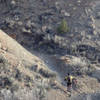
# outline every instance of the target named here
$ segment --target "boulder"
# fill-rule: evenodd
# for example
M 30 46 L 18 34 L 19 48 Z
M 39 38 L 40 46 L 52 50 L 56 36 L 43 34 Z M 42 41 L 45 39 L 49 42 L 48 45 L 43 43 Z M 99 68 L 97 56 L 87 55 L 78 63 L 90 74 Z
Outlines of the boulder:
M 27 35 L 31 35 L 31 29 L 26 29 L 24 26 L 22 29 L 22 33 L 26 34 Z

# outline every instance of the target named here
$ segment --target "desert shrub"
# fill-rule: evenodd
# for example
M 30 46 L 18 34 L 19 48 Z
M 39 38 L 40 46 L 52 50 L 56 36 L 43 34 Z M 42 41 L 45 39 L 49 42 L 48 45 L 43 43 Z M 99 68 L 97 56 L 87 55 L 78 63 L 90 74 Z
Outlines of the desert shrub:
M 11 80 L 9 79 L 11 78 L 5 77 L 0 77 L 0 87 L 4 88 L 7 87 L 11 86 L 12 84 Z
M 12 93 L 16 91 L 18 91 L 19 87 L 18 84 L 13 84 L 10 89 Z
M 89 65 L 88 67 L 87 74 L 91 76 L 94 71 L 96 70 L 94 66 L 93 65 Z
M 39 73 L 44 77 L 48 78 L 52 77 L 56 77 L 56 73 L 52 72 L 49 71 L 42 68 L 39 70 Z
M 46 95 L 46 91 L 43 85 L 42 85 L 38 87 L 39 89 L 39 99 L 42 100 L 44 99 Z
M 58 34 L 59 33 L 63 33 L 61 34 L 66 33 L 69 31 L 69 28 L 65 19 L 63 19 L 61 23 L 57 29 Z
M 7 61 L 2 54 L 1 56 L 0 54 L 0 65 L 2 63 L 3 64 L 7 63 Z

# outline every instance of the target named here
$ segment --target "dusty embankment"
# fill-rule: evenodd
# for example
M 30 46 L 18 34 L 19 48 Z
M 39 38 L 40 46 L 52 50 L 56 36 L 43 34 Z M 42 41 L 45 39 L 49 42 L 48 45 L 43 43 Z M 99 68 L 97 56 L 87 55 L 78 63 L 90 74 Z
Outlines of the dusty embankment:
M 100 70 L 99 72 L 100 66 L 100 32 L 99 28 L 100 14 L 99 10 L 100 6 L 99 5 L 99 1 L 95 3 L 95 0 L 92 4 L 91 0 L 77 0 L 77 2 L 74 0 L 37 0 L 39 1 L 33 0 L 28 0 L 30 1 L 24 0 L 11 0 L 11 3 L 10 0 L 6 6 L 4 2 L 0 4 L 0 28 L 4 30 L 10 36 L 18 41 L 22 45 L 29 50 L 34 50 L 47 53 L 47 55 L 40 53 L 38 58 L 30 53 L 19 45 L 18 43 L 14 41 L 5 34 L 5 35 L 0 34 L 0 39 L 3 44 L 2 50 L 1 48 L 3 59 L 1 59 L 1 77 L 2 75 L 9 76 L 5 78 L 9 81 L 9 77 L 12 77 L 10 83 L 14 83 L 12 89 L 16 85 L 20 87 L 30 87 L 24 90 L 20 89 L 12 95 L 9 91 L 5 92 L 5 88 L 11 88 L 7 83 L 2 91 L 1 96 L 5 100 L 10 96 L 10 100 L 15 100 L 14 95 L 18 100 L 22 93 L 22 100 L 28 100 L 28 96 L 31 100 L 35 97 L 36 100 L 42 99 L 51 100 L 51 96 L 53 100 L 64 100 L 67 98 L 65 92 L 60 88 L 67 89 L 58 82 L 55 86 L 55 80 L 53 80 L 53 84 L 51 85 L 46 84 L 46 86 L 44 89 L 44 83 L 48 83 L 49 77 L 55 76 L 55 74 L 51 72 L 56 70 L 59 82 L 63 82 L 63 79 L 68 72 L 69 72 L 78 79 L 78 91 L 73 91 L 72 100 L 78 100 L 91 99 L 91 95 L 98 100 L 100 88 L 100 84 L 99 80 Z M 63 35 L 59 35 L 56 30 L 60 23 L 62 19 L 66 20 L 71 31 Z M 6 57 L 7 62 L 2 62 Z M 30 92 L 31 87 L 34 89 Z M 5 65 L 2 63 L 6 63 L 5 67 L 2 67 Z M 1 80 L 5 80 L 4 76 Z M 6 41 L 5 41 L 6 35 L 7 37 Z M 58 84 L 62 87 L 57 86 Z M 4 82 L 1 82 L 1 86 L 2 84 Z M 52 90 L 52 85 L 54 86 Z M 3 35 L 5 38 L 2 38 Z M 50 88 L 50 91 L 47 90 Z M 41 58 L 42 60 L 38 59 Z M 38 69 L 37 66 L 35 66 L 38 65 Z M 43 78 L 43 84 L 42 80 Z M 40 91 L 43 90 L 43 92 Z M 46 89 L 46 94 L 45 92 Z
M 44 93 L 36 97 L 36 93 L 38 90 L 38 88 L 40 92 L 41 90 L 42 89 L 44 92 L 45 90 L 44 86 L 49 86 L 43 83 L 48 83 L 48 79 L 43 78 L 46 76 L 40 76 L 43 75 L 40 71 L 40 75 L 38 77 L 39 71 L 33 72 L 35 71 L 34 67 L 32 67 L 33 64 L 38 64 L 38 66 L 40 65 L 39 69 L 38 70 L 41 68 L 45 69 L 49 69 L 47 67 L 43 67 L 45 66 L 46 66 L 40 59 L 35 56 L 33 56 L 18 44 L 17 43 L 16 41 L 10 38 L 4 32 L 0 31 L 1 35 L 0 33 L 1 53 L 7 59 L 9 64 L 4 67 L 5 69 L 0 70 L 1 71 L 6 71 L 6 73 L 2 74 L 1 72 L 1 76 L 3 77 L 6 77 L 9 82 L 11 83 L 10 85 L 6 83 L 4 87 L 1 87 L 4 89 L 1 89 L 1 98 L 3 98 L 3 100 L 8 100 L 8 98 L 11 100 L 17 100 L 14 98 L 21 98 L 25 100 L 26 99 L 30 96 L 30 100 L 34 97 L 36 98 L 36 100 L 42 97 L 46 93 Z M 83 77 L 77 76 L 77 70 L 75 73 L 74 71 L 76 70 L 77 66 L 77 64 L 83 65 L 84 66 L 79 66 L 80 69 L 78 71 L 80 71 L 80 74 L 85 75 L 86 75 L 85 72 L 86 74 L 88 70 L 84 70 L 84 72 L 84 73 L 83 73 L 81 72 L 81 68 L 85 67 L 84 64 L 86 65 L 88 63 L 83 60 L 79 58 L 71 56 L 61 56 L 63 57 L 57 56 L 51 56 L 51 61 L 49 59 L 49 63 L 52 62 L 53 63 L 48 66 L 54 65 L 52 66 L 56 67 L 52 70 L 56 70 L 62 79 L 67 72 L 68 71 L 74 72 L 73 75 L 76 75 L 77 80 L 78 78 L 78 84 L 79 86 L 78 91 L 73 91 L 73 95 L 72 97 L 78 94 L 86 93 L 93 93 L 97 91 L 99 91 L 100 85 L 96 79 L 91 77 L 85 76 Z M 52 96 L 52 100 L 55 100 L 55 98 L 58 100 L 60 99 L 65 100 L 69 97 L 65 96 L 68 95 L 64 92 L 64 88 L 66 91 L 66 87 L 62 86 L 64 85 L 58 84 L 60 85 L 55 85 L 54 89 L 51 88 L 50 91 L 46 90 L 47 94 L 44 98 L 48 100 L 51 99 L 51 94 Z M 18 91 L 14 90 L 14 86 L 16 85 L 18 87 L 20 87 Z M 23 88 L 27 87 L 27 86 L 31 88 L 36 88 L 31 91 L 29 90 L 31 89 L 27 88 L 23 90 Z M 14 61 L 20 61 L 20 65 L 16 64 L 16 66 L 15 65 Z M 41 78 L 44 80 L 45 80 L 45 82 L 41 83 Z M 9 91 L 10 89 L 12 90 L 14 94 L 13 94 Z M 30 70 L 31 66 L 33 70 L 34 68 L 34 71 Z M 17 76 L 20 72 L 21 76 Z M 17 69 L 13 69 L 13 67 L 16 67 L 16 68 Z M 9 90 L 6 90 L 6 88 L 9 88 Z M 4 78 L 2 78 L 2 80 L 6 79 Z M 31 61 L 30 57 L 31 58 L 33 59 Z M 3 67 L 0 64 L 1 68 Z M 41 64 L 43 64 L 44 65 L 42 66 Z M 39 79 L 36 78 L 40 77 Z M 41 89 L 40 90 L 40 85 L 41 87 Z M 88 84 L 85 83 L 89 82 L 88 83 Z M 29 93 L 26 92 L 29 91 Z M 24 93 L 24 94 L 22 93 L 23 91 Z M 22 94 L 22 96 L 19 95 Z M 6 42 L 5 40 L 6 37 Z M 22 51 L 24 52 L 19 52 Z M 41 84 L 43 85 L 42 87 Z M 36 86 L 38 85 L 39 87 Z M 29 59 L 27 59 L 28 57 Z M 47 59 L 46 57 L 45 59 Z M 6 76 L 7 74 L 7 78 Z M 10 77 L 10 81 L 9 79 Z M 25 80 L 25 84 L 24 82 Z M 36 61 L 37 60 L 39 61 Z M 11 70 L 8 70 L 9 69 Z M 64 69 L 66 70 L 63 70 Z M 2 76 L 3 75 L 5 76 Z M 37 93 L 40 93 L 38 92 Z M 27 98 L 24 98 L 25 97 Z
M 48 100 L 51 100 L 50 97 L 52 94 L 52 100 L 55 100 L 55 98 L 58 98 L 58 100 L 62 98 L 64 100 L 67 98 L 63 89 L 64 88 L 60 88 L 61 84 L 57 85 L 58 83 L 56 80 L 56 73 L 51 71 L 45 64 L 41 59 L 30 53 L 19 44 L 13 39 L 7 35 L 7 34 L 0 30 L 0 100 L 28 100 L 30 97 L 30 100 L 41 100 L 41 98 Z M 60 94 L 61 96 L 61 97 L 59 96 Z
M 70 55 L 63 56 L 57 55 L 51 55 L 41 54 L 37 53 L 39 54 L 34 53 L 37 55 L 41 58 L 50 69 L 57 72 L 59 82 L 61 82 L 65 87 L 66 85 L 67 84 L 63 82 L 64 78 L 67 74 L 69 72 L 77 79 L 78 83 L 77 82 L 78 88 L 74 90 L 73 90 L 72 95 L 69 100 L 99 100 L 100 92 L 100 86 L 99 79 L 100 81 L 99 74 L 100 76 L 100 71 L 99 67 L 97 67 L 94 65 L 89 65 L 89 63 L 87 59 L 75 57 Z M 74 87 L 72 88 L 74 89 Z

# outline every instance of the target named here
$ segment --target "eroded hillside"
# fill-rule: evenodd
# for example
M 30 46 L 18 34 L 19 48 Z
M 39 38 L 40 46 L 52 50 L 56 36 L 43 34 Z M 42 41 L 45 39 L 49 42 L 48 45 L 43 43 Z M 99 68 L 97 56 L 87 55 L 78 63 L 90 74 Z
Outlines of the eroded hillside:
M 2 31 L 0 29 L 0 92 L 1 90 L 0 95 L 1 100 L 20 100 L 21 98 L 24 100 L 28 100 L 29 97 L 30 99 L 31 100 L 36 100 L 45 96 L 46 95 L 45 93 L 50 89 L 56 93 L 56 91 L 52 88 L 51 88 L 54 83 L 54 86 L 56 86 L 55 81 L 56 77 L 56 73 L 49 70 L 47 66 L 46 66 L 42 60 L 35 56 L 30 53 L 26 50 L 19 44 L 13 39 L 11 38 Z M 20 94 L 21 92 L 22 96 Z M 64 93 L 61 94 L 64 95 Z M 30 94 L 31 96 L 31 97 L 29 96 Z M 39 95 L 38 96 L 38 97 L 35 96 Z M 54 96 L 53 98 L 55 98 Z M 23 93 L 24 92 L 26 93 Z
M 73 76 L 77 78 L 78 84 L 78 91 L 74 90 L 72 94 L 71 100 L 88 100 L 86 99 L 95 100 L 99 100 L 100 88 L 100 57 L 100 28 L 99 30 L 100 24 L 100 1 L 94 0 L 52 0 L 0 0 L 0 29 L 4 30 L 0 32 L 0 69 L 1 75 L 0 73 L 1 87 L 1 97 L 4 100 L 14 100 L 22 98 L 24 100 L 34 100 L 42 99 L 49 100 L 52 96 L 52 100 L 64 100 L 68 99 L 68 91 L 66 94 L 66 85 L 63 80 L 67 73 L 70 72 Z M 67 22 L 68 26 L 68 31 L 62 34 L 57 30 L 61 23 L 63 19 Z M 6 34 L 3 32 L 5 30 Z M 19 95 L 22 94 L 22 97 Z M 23 90 L 25 93 L 24 95 Z

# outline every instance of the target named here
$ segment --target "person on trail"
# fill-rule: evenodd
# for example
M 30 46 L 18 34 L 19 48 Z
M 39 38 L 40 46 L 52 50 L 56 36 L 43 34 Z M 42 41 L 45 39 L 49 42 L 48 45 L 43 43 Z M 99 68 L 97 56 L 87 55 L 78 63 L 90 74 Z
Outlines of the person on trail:
M 72 84 L 73 76 L 71 76 L 68 72 L 68 74 L 65 78 L 64 80 L 67 82 L 67 89 L 70 93 L 71 92 Z
M 72 85 L 76 85 L 77 81 L 73 76 L 68 73 L 68 74 L 65 78 L 64 80 L 67 82 L 67 91 L 71 93 L 72 87 Z

